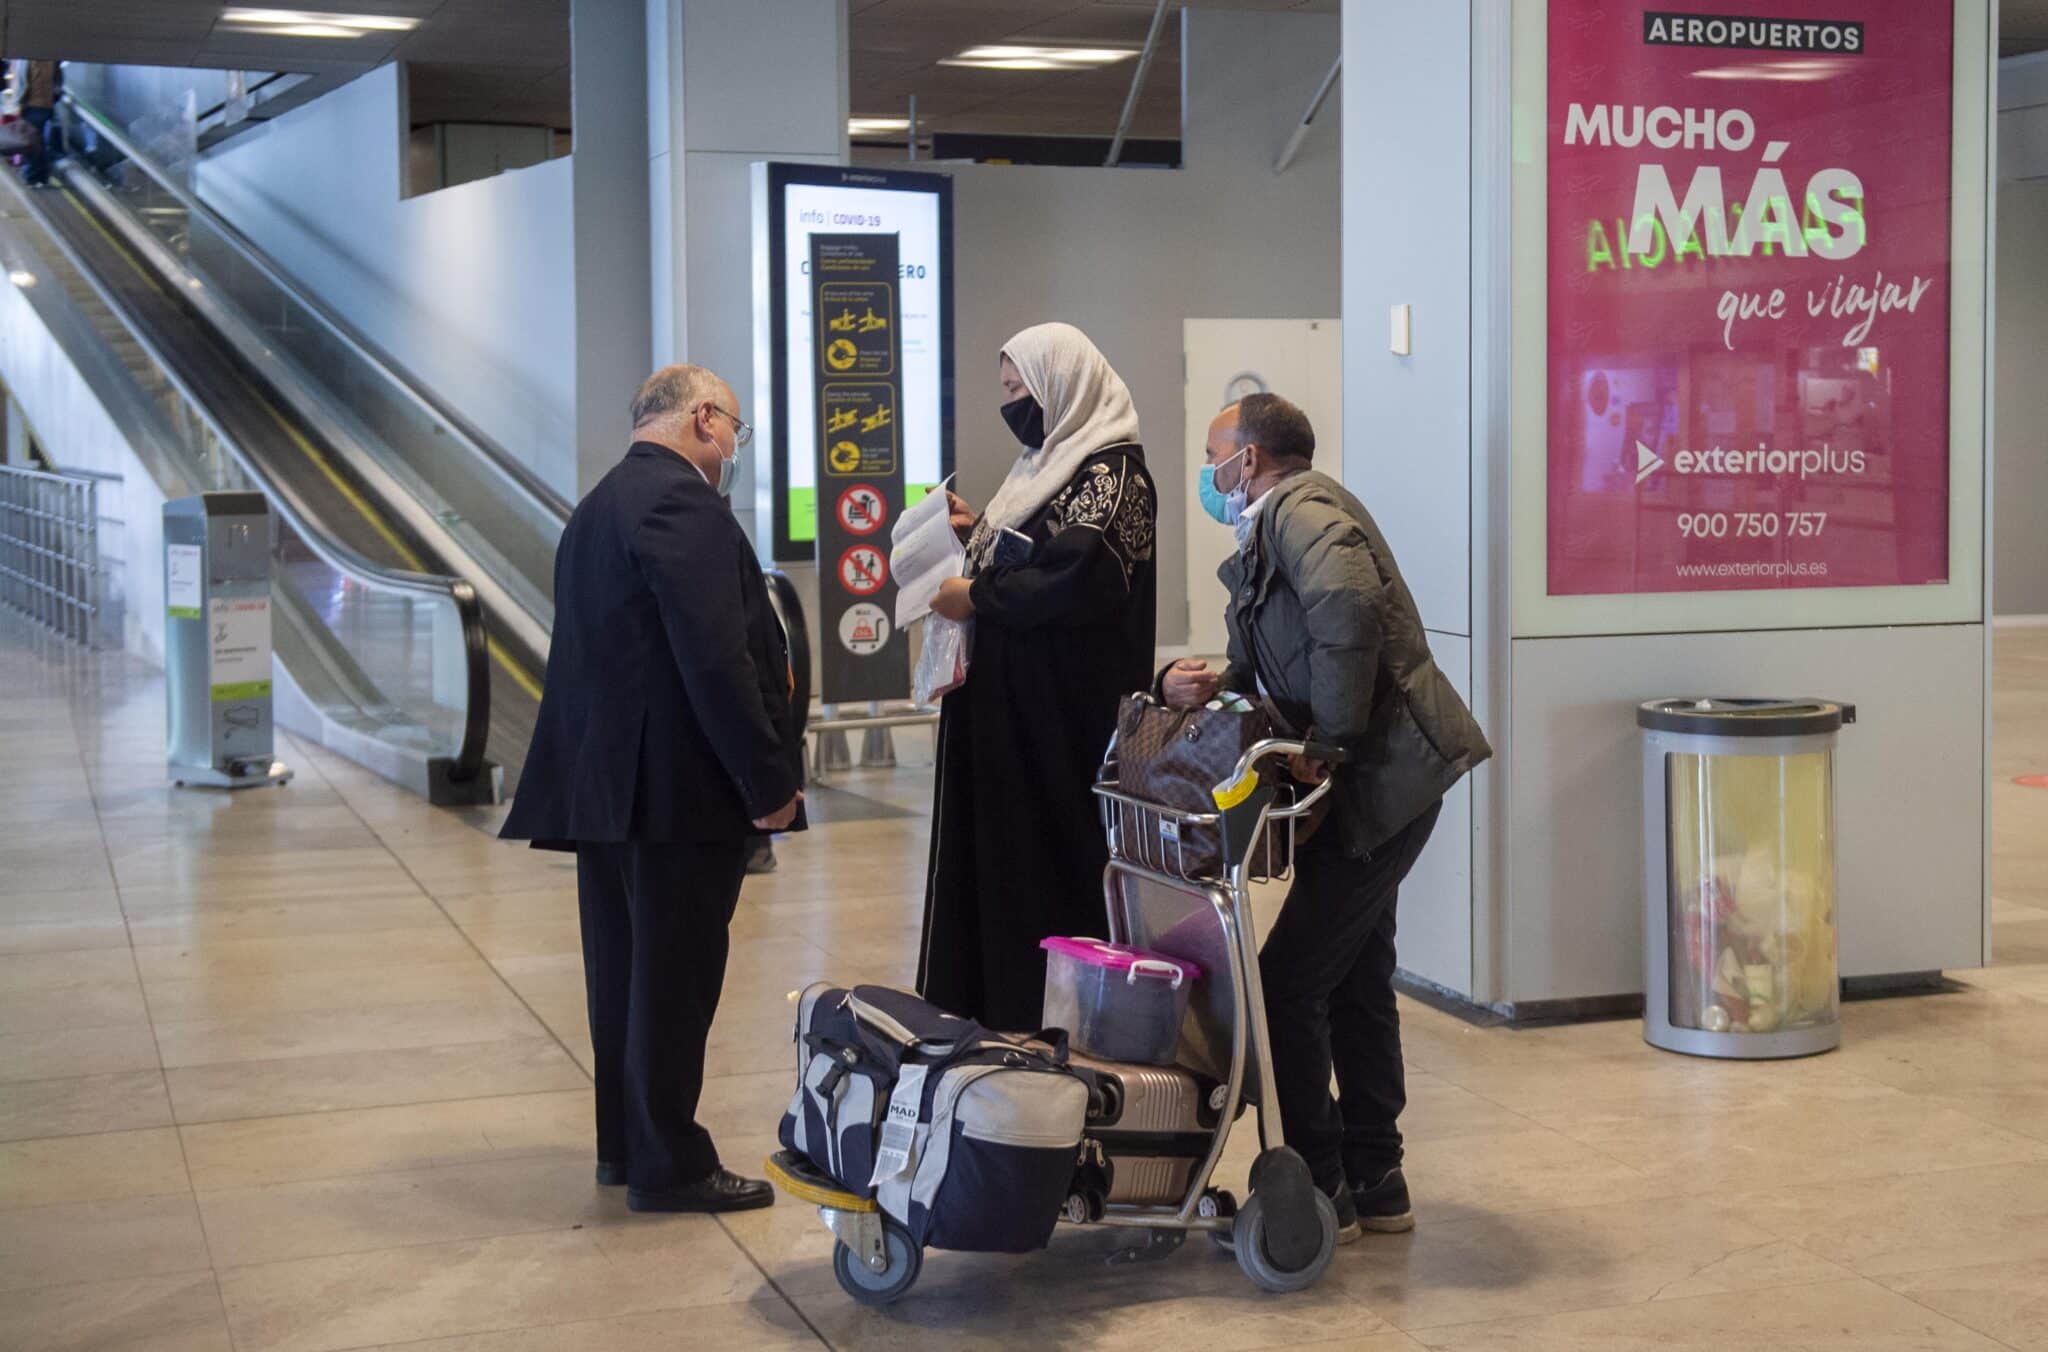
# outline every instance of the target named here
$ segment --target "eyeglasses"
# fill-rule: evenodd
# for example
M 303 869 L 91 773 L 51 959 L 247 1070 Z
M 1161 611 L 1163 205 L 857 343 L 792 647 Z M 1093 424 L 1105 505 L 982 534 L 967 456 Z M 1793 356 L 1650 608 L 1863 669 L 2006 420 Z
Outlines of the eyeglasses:
M 726 417 L 733 423 L 736 435 L 735 440 L 736 447 L 744 447 L 750 444 L 753 436 L 753 427 L 729 411 L 715 404 L 707 402 L 705 406 Z

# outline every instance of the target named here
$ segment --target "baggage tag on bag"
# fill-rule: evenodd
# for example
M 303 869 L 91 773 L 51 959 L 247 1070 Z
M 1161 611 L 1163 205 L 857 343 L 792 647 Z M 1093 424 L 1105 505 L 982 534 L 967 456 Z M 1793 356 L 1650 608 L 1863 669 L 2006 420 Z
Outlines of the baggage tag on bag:
M 898 1084 L 890 1098 L 885 1117 L 873 1175 L 869 1181 L 869 1187 L 879 1186 L 883 1181 L 896 1178 L 908 1169 L 920 1115 L 923 1084 L 928 1068 L 921 1064 L 901 1068 Z
M 1245 801 L 1258 786 L 1260 777 L 1254 769 L 1232 780 L 1228 779 L 1213 786 L 1212 797 L 1218 808 L 1227 811 Z

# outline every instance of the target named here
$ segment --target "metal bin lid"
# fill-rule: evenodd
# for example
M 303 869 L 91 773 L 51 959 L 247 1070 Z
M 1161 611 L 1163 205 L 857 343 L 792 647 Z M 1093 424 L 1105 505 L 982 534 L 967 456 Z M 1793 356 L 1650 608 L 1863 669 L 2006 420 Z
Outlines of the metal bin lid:
M 1637 707 L 1638 727 L 1648 730 L 1718 737 L 1793 737 L 1830 733 L 1855 720 L 1855 706 L 1822 699 L 1703 697 L 1679 697 L 1645 701 Z

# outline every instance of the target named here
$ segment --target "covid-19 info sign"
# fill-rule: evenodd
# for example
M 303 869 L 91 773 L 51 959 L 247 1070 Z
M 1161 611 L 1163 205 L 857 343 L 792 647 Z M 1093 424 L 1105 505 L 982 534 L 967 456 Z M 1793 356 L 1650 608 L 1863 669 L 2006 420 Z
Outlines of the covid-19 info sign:
M 1701 3 L 1550 0 L 1548 26 L 1548 590 L 1553 596 L 1936 584 L 1948 575 L 1952 16 L 1950 0 L 1705 0 Z

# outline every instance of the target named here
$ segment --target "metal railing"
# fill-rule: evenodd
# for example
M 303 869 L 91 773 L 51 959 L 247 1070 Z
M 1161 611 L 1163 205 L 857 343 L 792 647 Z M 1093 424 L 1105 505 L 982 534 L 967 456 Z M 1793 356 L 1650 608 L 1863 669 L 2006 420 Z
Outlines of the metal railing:
M 100 561 L 98 479 L 93 476 L 41 471 L 15 466 L 0 466 L 0 602 L 73 642 L 93 646 L 102 607 L 104 571 Z

